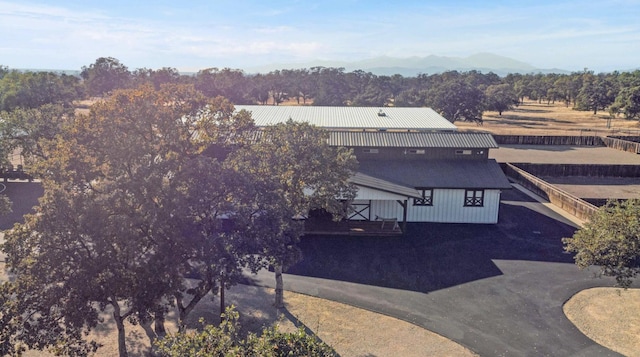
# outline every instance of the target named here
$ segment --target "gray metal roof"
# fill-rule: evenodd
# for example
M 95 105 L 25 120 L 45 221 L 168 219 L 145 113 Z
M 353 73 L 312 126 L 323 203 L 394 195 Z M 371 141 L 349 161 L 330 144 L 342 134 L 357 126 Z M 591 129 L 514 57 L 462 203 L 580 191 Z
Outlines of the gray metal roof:
M 444 132 L 393 132 L 389 131 L 385 132 L 361 131 L 331 131 L 329 140 L 329 144 L 333 146 L 358 147 L 389 147 L 412 148 L 497 148 L 498 146 L 492 135 L 488 133 Z
M 502 189 L 508 189 L 512 187 L 496 160 L 426 160 L 422 161 L 416 160 L 409 162 L 398 160 L 364 160 L 360 162 L 358 172 L 403 186 L 419 188 Z
M 418 198 L 422 197 L 420 192 L 414 188 L 396 184 L 382 179 L 366 175 L 360 172 L 356 172 L 355 175 L 350 178 L 349 181 L 359 186 L 368 187 L 377 190 L 388 192 L 405 196 Z
M 367 107 L 338 107 L 304 106 L 238 105 L 234 107 L 237 111 L 246 110 L 250 112 L 257 126 L 267 126 L 285 122 L 290 119 L 299 122 L 307 122 L 313 125 L 329 129 L 359 129 L 392 130 L 444 131 L 456 131 L 457 127 L 430 108 Z M 384 112 L 384 116 L 378 114 Z

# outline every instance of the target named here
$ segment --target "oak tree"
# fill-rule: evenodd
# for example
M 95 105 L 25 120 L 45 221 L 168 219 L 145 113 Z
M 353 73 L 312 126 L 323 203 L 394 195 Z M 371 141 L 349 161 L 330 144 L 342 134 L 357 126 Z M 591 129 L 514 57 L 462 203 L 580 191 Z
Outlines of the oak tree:
M 484 94 L 479 88 L 475 87 L 468 83 L 462 78 L 454 78 L 456 79 L 446 80 L 430 89 L 427 93 L 425 104 L 438 112 L 449 121 L 454 122 L 459 120 L 468 121 L 474 121 L 481 120 L 484 109 Z
M 208 138 L 220 137 L 215 129 L 225 126 L 217 124 L 229 118 L 233 110 L 230 104 L 221 102 L 203 109 L 206 101 L 189 87 L 165 87 L 161 92 L 146 87 L 136 90 L 117 92 L 109 99 L 94 106 L 90 115 L 77 117 L 70 129 L 50 142 L 46 148 L 49 159 L 45 161 L 43 171 L 44 196 L 34 215 L 27 216 L 24 224 L 17 226 L 7 234 L 7 242 L 3 246 L 9 268 L 17 275 L 9 293 L 17 318 L 16 323 L 23 327 L 9 337 L 18 338 L 32 348 L 58 347 L 65 338 L 76 342 L 79 351 L 85 351 L 90 345 L 80 343 L 82 334 L 100 322 L 98 313 L 110 307 L 117 327 L 120 356 L 126 356 L 124 320 L 131 319 L 144 322 L 167 311 L 164 299 L 186 289 L 183 274 L 191 253 L 180 240 L 182 229 L 172 218 L 183 208 L 175 203 L 174 177 L 208 146 Z M 195 131 L 202 131 L 202 135 L 194 136 Z
M 508 84 L 489 85 L 485 91 L 486 109 L 491 110 L 497 111 L 501 116 L 503 111 L 512 109 L 516 105 L 519 103 L 518 97 L 516 93 L 513 88 Z
M 100 323 L 99 313 L 109 308 L 117 327 L 120 356 L 127 356 L 124 320 L 149 324 L 155 322 L 157 336 L 163 335 L 164 315 L 175 306 L 178 310 L 181 327 L 188 315 L 204 296 L 218 287 L 229 287 L 239 280 L 243 266 L 258 269 L 268 263 L 286 265 L 296 260 L 301 224 L 291 218 L 314 207 L 322 207 L 339 215 L 345 208 L 337 199 L 350 200 L 354 190 L 347 182 L 354 160 L 349 151 L 328 147 L 326 133 L 309 125 L 291 122 L 256 132 L 248 112 L 238 112 L 224 99 L 207 100 L 190 86 L 165 85 L 158 92 L 151 86 L 114 92 L 112 96 L 94 105 L 89 115 L 74 117 L 57 135 L 38 143 L 43 154 L 41 171 L 45 193 L 35 213 L 7 234 L 7 242 L 3 246 L 8 266 L 17 277 L 2 290 L 2 317 L 10 320 L 2 336 L 9 348 L 21 342 L 31 348 L 68 348 L 66 353 L 83 354 L 95 349 L 96 345 L 83 340 L 84 334 Z
M 90 96 L 101 96 L 117 89 L 123 89 L 128 87 L 131 80 L 131 74 L 128 68 L 117 59 L 112 57 L 100 57 L 92 64 L 88 66 L 83 66 L 80 75 L 83 79 L 87 92 Z
M 253 213 L 248 219 L 251 225 L 248 233 L 256 235 L 257 253 L 269 264 L 273 266 L 276 273 L 276 306 L 282 306 L 282 270 L 296 262 L 301 257 L 297 244 L 303 232 L 303 224 L 297 218 L 305 216 L 311 209 L 324 209 L 338 219 L 345 215 L 348 204 L 355 196 L 355 187 L 347 181 L 353 174 L 357 164 L 352 152 L 344 148 L 330 147 L 328 143 L 328 134 L 324 129 L 290 120 L 287 122 L 263 128 L 255 143 L 234 151 L 230 157 L 230 163 L 252 183 L 246 188 L 251 190 L 253 209 L 248 210 Z
M 640 200 L 634 199 L 621 202 L 610 201 L 591 216 L 590 220 L 571 237 L 563 239 L 566 251 L 576 253 L 574 258 L 577 265 L 583 269 L 594 265 L 598 266 L 603 275 L 615 277 L 617 284 L 623 287 L 628 287 L 640 272 Z

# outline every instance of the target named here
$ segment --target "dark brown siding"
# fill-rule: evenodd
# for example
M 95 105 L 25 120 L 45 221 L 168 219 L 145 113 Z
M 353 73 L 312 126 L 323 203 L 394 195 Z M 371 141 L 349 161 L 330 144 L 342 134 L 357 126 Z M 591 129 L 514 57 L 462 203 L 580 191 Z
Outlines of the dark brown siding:
M 367 148 L 357 147 L 352 148 L 358 160 L 406 160 L 410 161 L 415 160 L 487 160 L 489 149 L 483 148 L 476 149 L 430 148 Z M 377 150 L 377 153 L 371 152 Z

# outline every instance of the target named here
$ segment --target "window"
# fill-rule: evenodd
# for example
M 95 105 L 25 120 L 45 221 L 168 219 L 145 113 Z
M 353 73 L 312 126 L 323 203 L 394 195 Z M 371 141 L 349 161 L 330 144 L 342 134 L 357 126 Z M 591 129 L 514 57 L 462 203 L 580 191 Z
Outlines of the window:
M 465 197 L 464 206 L 469 207 L 483 207 L 484 190 L 481 190 L 469 189 L 465 191 Z
M 472 150 L 456 150 L 455 153 L 457 155 L 470 155 L 472 154 Z
M 366 148 L 362 150 L 363 153 L 376 154 L 380 151 L 376 148 Z
M 425 149 L 411 149 L 406 152 L 409 154 L 425 154 Z
M 432 206 L 433 204 L 433 189 L 423 189 L 421 190 L 422 194 L 422 198 L 414 198 L 413 203 L 414 206 Z

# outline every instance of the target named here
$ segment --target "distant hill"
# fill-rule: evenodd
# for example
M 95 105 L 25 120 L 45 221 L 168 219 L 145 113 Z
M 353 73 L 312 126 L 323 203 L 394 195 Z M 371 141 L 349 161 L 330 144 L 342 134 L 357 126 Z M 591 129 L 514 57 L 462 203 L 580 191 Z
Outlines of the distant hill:
M 267 73 L 275 70 L 309 68 L 320 66 L 337 68 L 342 67 L 347 72 L 361 70 L 379 75 L 390 75 L 399 74 L 405 77 L 413 77 L 419 74 L 435 74 L 455 70 L 461 72 L 475 70 L 484 73 L 492 72 L 502 76 L 512 73 L 519 73 L 523 74 L 536 73 L 545 74 L 549 73 L 570 74 L 570 71 L 559 69 L 545 69 L 537 68 L 527 63 L 510 58 L 490 53 L 478 53 L 467 57 L 452 57 L 431 55 L 424 57 L 416 57 L 399 58 L 383 56 L 351 62 L 319 60 L 300 63 L 276 63 L 257 67 L 241 68 L 246 73 Z M 40 69 L 18 69 L 24 71 L 45 71 L 79 76 L 80 70 Z M 192 75 L 196 72 L 181 72 L 183 74 Z
M 246 69 L 246 73 L 267 73 L 274 70 L 308 68 L 319 66 L 328 67 L 343 67 L 348 72 L 356 70 L 361 70 L 379 75 L 387 75 L 400 74 L 407 77 L 415 76 L 419 74 L 434 74 L 452 70 L 463 71 L 477 70 L 483 73 L 492 72 L 502 76 L 512 73 L 571 73 L 560 69 L 543 69 L 537 68 L 527 63 L 510 58 L 489 53 L 479 53 L 466 57 L 455 57 L 437 56 L 398 58 L 383 56 L 354 62 L 326 61 L 318 61 L 290 64 L 274 64 Z
M 52 69 L 16 69 L 17 71 L 24 72 L 49 72 L 59 74 L 64 74 L 74 76 L 80 76 L 81 71 L 77 70 L 72 70 Z

